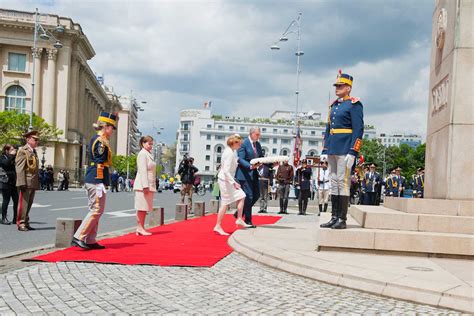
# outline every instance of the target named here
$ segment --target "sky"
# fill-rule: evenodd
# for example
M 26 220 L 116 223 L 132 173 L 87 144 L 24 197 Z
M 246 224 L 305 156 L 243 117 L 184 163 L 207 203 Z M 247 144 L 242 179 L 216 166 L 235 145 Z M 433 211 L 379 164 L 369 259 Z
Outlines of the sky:
M 175 141 L 180 111 L 184 109 L 202 108 L 205 101 L 212 101 L 212 113 L 230 116 L 269 117 L 274 110 L 295 111 L 296 63 L 296 34 L 290 34 L 287 42 L 280 43 L 280 51 L 269 49 L 291 22 L 301 13 L 301 50 L 305 52 L 301 59 L 300 90 L 300 110 L 321 112 L 326 118 L 329 98 L 334 99 L 333 83 L 339 69 L 355 77 L 352 95 L 360 98 L 364 106 L 365 123 L 375 126 L 378 133 L 415 133 L 425 137 L 428 107 L 429 62 L 431 45 L 431 22 L 434 5 L 434 0 L 369 0 L 307 1 L 208 1 L 80 0 L 0 0 L 0 8 L 33 11 L 37 6 L 41 12 L 70 17 L 81 26 L 97 54 L 89 63 L 94 72 L 105 75 L 105 85 L 112 86 L 118 95 L 134 95 L 137 99 L 146 101 L 145 110 L 139 113 L 139 128 L 145 134 L 157 135 L 154 128 L 164 128 L 157 141 L 171 143 Z

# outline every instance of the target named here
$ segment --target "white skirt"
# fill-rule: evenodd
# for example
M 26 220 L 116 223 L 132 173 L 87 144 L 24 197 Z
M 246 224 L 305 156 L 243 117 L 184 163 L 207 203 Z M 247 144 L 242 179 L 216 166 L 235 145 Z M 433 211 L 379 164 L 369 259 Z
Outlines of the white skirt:
M 153 204 L 154 192 L 150 191 L 145 192 L 141 191 L 135 191 L 135 209 L 138 211 L 146 211 L 148 212 L 153 210 Z
M 221 201 L 222 205 L 228 205 L 241 199 L 246 197 L 246 195 L 242 189 L 235 189 L 234 185 L 229 182 L 218 179 L 218 183 L 220 190 L 221 197 Z

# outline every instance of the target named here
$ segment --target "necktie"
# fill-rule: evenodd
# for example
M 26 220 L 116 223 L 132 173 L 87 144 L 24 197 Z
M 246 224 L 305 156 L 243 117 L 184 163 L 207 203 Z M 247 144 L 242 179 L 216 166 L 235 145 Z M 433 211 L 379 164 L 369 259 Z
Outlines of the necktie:
M 252 145 L 255 157 L 256 155 L 257 157 L 256 143 L 254 142 L 253 141 Z

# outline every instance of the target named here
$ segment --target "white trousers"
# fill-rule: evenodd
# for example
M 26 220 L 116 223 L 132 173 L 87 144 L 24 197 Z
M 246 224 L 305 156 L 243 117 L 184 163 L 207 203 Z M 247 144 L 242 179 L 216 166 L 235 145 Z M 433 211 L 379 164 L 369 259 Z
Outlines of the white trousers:
M 338 195 L 345 196 L 350 196 L 351 174 L 351 169 L 346 167 L 345 159 L 346 155 L 329 155 L 328 160 L 330 172 L 331 190 L 331 195 L 338 196 Z

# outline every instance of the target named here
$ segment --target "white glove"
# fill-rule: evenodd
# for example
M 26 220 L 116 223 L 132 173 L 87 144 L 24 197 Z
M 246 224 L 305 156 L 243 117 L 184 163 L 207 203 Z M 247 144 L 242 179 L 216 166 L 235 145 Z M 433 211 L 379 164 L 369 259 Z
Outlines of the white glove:
M 355 160 L 355 156 L 350 154 L 347 154 L 345 158 L 346 167 L 347 169 L 351 169 L 354 164 Z
M 106 194 L 106 189 L 103 183 L 101 183 L 96 185 L 96 193 L 99 198 L 100 198 L 104 195 L 102 194 Z
M 326 154 L 321 154 L 320 157 L 320 161 L 327 161 L 328 157 L 328 155 Z

